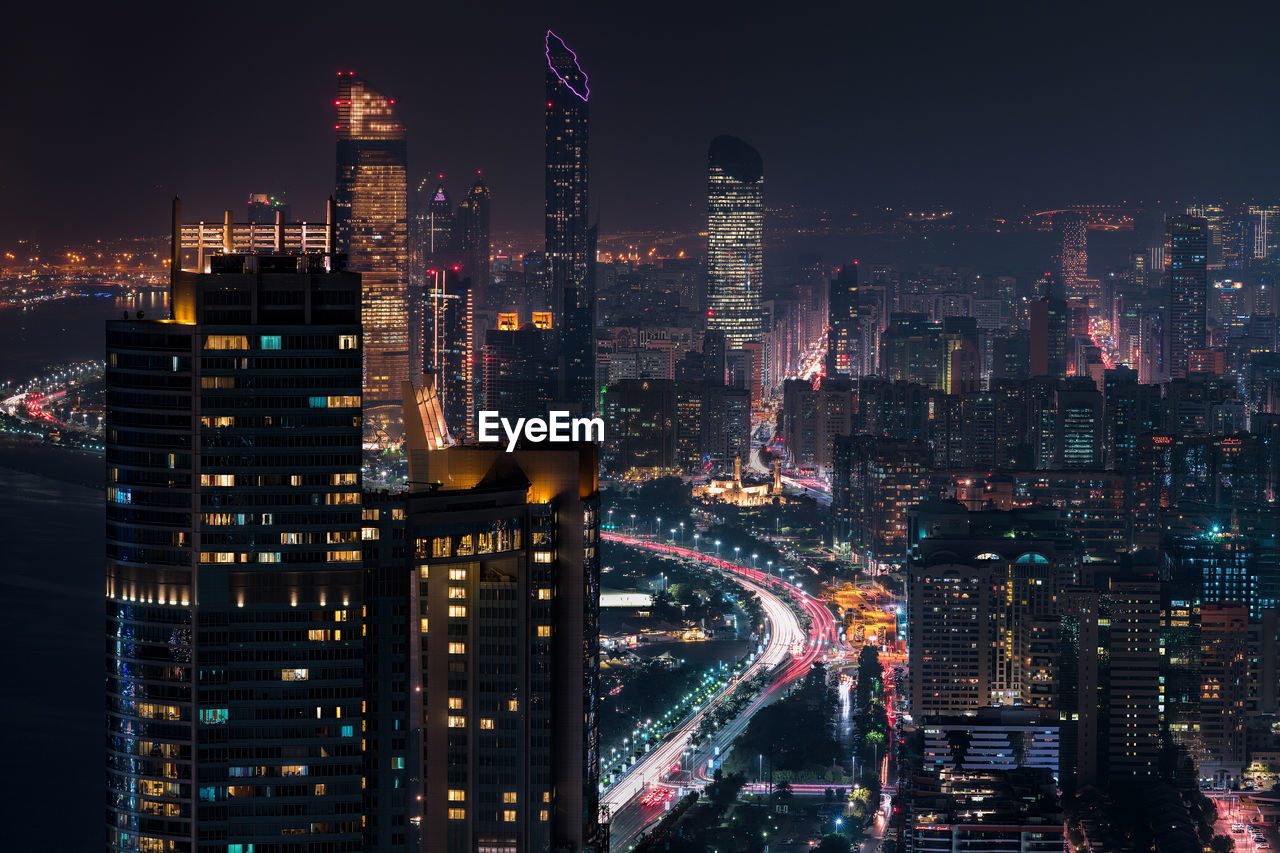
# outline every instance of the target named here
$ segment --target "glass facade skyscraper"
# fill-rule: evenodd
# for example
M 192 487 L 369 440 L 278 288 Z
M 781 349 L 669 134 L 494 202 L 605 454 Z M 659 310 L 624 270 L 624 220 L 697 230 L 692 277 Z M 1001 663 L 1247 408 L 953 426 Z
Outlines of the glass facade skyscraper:
M 589 82 L 573 51 L 551 30 L 546 31 L 545 112 L 545 248 L 553 316 L 560 332 L 561 398 L 579 406 L 583 412 L 594 411 L 594 337 L 595 291 L 594 284 L 595 238 L 588 224 L 588 170 Z
M 336 250 L 348 254 L 348 269 L 361 273 L 364 332 L 365 441 L 380 444 L 399 442 L 401 383 L 409 378 L 408 245 L 406 134 L 391 100 L 351 72 L 339 73 L 335 105 L 337 109 L 336 231 Z
M 763 168 L 760 154 L 743 140 L 730 136 L 718 136 L 711 142 L 708 153 L 708 330 L 723 332 L 728 348 L 741 349 L 745 343 L 763 340 L 764 334 L 761 306 L 763 267 Z
M 106 558 L 107 850 L 186 853 L 362 850 L 363 770 L 361 596 L 361 370 L 359 277 L 335 268 L 329 254 L 216 254 L 206 258 L 209 273 L 183 270 L 176 214 L 170 319 L 127 319 L 108 323 L 106 384 L 107 546 Z

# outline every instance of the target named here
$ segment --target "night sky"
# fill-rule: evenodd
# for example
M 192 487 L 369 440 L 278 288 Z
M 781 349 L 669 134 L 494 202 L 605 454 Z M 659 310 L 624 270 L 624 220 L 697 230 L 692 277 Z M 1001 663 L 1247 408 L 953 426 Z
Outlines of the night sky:
M 333 83 L 337 69 L 354 70 L 396 99 L 409 131 L 410 181 L 443 170 L 456 200 L 480 168 L 493 190 L 495 231 L 541 232 L 543 32 L 550 25 L 576 50 L 590 78 L 592 97 L 592 207 L 603 230 L 695 226 L 703 216 L 706 144 L 719 132 L 740 135 L 764 155 L 767 202 L 862 209 L 873 204 L 975 206 L 1204 197 L 1280 198 L 1280 61 L 1274 51 L 1280 4 L 1022 4 L 1000 8 L 944 4 L 849 3 L 821 13 L 800 3 L 695 5 L 601 2 L 581 5 L 446 3 L 258 3 L 71 6 L 43 1 L 8 11 L 2 75 L 6 118 L 0 144 L 0 240 L 35 235 L 44 243 L 166 232 L 169 197 L 183 195 L 188 218 L 215 217 L 228 205 L 242 217 L 247 192 L 285 189 L 297 218 L 318 218 L 334 183 Z

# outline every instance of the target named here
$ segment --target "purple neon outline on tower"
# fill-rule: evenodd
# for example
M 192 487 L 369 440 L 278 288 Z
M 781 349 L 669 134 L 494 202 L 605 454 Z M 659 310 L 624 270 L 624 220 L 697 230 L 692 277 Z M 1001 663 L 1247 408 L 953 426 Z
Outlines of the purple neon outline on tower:
M 565 43 L 563 39 L 548 28 L 545 41 L 545 54 L 548 66 L 562 83 L 575 95 L 587 103 L 590 93 L 588 77 L 579 64 L 576 53 Z M 551 47 L 549 42 L 552 37 L 556 38 L 562 48 L 570 54 L 578 71 L 582 75 L 585 94 L 578 92 L 574 87 L 556 68 L 550 56 Z

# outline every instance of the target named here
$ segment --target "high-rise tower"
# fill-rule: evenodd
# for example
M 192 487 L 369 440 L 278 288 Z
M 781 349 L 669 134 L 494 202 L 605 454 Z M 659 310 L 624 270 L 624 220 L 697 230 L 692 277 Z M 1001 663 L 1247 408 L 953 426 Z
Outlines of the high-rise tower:
M 588 225 L 588 79 L 575 54 L 558 35 L 548 29 L 546 36 L 545 110 L 545 245 L 553 312 L 561 343 L 561 395 L 566 402 L 578 404 L 585 413 L 594 410 L 594 233 Z
M 463 261 L 463 273 L 471 278 L 474 297 L 477 305 L 482 305 L 489 291 L 491 239 L 490 222 L 491 192 L 479 175 L 464 198 L 459 202 L 455 219 L 455 234 Z
M 1073 296 L 1079 283 L 1088 277 L 1087 262 L 1087 236 L 1086 223 L 1082 214 L 1074 211 L 1064 211 L 1053 215 L 1053 226 L 1055 241 L 1053 266 L 1068 296 Z
M 712 140 L 708 152 L 708 328 L 723 332 L 728 348 L 741 349 L 745 343 L 764 340 L 761 310 L 763 263 L 763 166 L 759 152 L 737 137 L 721 135 Z
M 337 108 L 336 251 L 348 254 L 348 269 L 361 273 L 364 332 L 364 426 L 366 441 L 382 444 L 400 441 L 400 384 L 409 378 L 409 322 L 406 133 L 391 100 L 351 72 L 339 73 L 335 104 Z
M 163 850 L 178 853 L 288 849 L 313 853 L 362 850 L 363 773 L 361 604 L 361 336 L 359 276 L 341 271 L 339 261 L 300 224 L 252 227 L 183 225 L 175 201 L 170 318 L 113 320 L 107 327 L 106 417 L 107 851 Z M 239 253 L 274 232 L 276 243 L 264 253 Z
M 599 850 L 599 654 L 600 512 L 597 449 L 593 444 L 545 447 L 520 446 L 511 454 L 496 446 L 460 445 L 441 449 L 431 398 L 419 393 L 419 405 L 405 404 L 412 490 L 407 497 L 406 546 L 411 589 L 409 602 L 410 804 L 419 817 L 424 850 L 465 853 L 477 851 Z
M 1204 218 L 1187 215 L 1176 215 L 1168 220 L 1169 247 L 1170 353 L 1169 378 L 1184 378 L 1187 374 L 1190 351 L 1205 348 L 1207 335 L 1207 278 L 1208 223 Z

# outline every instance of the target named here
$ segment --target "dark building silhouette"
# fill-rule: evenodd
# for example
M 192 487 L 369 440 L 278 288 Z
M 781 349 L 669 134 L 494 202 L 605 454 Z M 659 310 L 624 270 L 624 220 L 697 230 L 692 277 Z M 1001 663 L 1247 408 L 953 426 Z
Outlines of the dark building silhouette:
M 1190 352 L 1206 347 L 1208 282 L 1207 274 L 1208 222 L 1201 217 L 1178 215 L 1168 219 L 1169 264 L 1168 268 L 1170 357 L 1169 362 L 1169 378 L 1179 378 L 1187 376 Z

